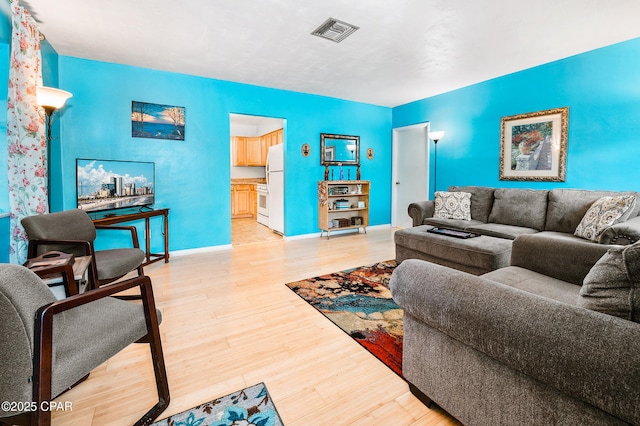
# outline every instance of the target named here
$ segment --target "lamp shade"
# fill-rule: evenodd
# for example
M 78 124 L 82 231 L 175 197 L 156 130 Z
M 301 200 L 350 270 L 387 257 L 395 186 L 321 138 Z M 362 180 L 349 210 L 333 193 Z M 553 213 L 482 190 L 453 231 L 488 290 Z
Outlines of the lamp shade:
M 432 140 L 437 142 L 443 138 L 445 133 L 444 131 L 436 131 L 434 132 L 430 132 L 429 134 L 429 138 Z
M 36 93 L 37 101 L 38 105 L 55 109 L 58 109 L 65 105 L 66 100 L 73 96 L 72 94 L 66 91 L 55 88 L 40 86 L 36 86 Z

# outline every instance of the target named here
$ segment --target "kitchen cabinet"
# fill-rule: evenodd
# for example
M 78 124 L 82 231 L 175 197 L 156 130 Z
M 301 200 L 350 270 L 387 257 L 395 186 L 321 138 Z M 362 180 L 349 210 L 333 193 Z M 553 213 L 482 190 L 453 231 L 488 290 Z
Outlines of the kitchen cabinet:
M 236 136 L 232 137 L 233 157 L 233 166 L 264 166 L 262 159 L 262 149 L 260 137 L 249 137 Z
M 236 218 L 257 217 L 257 184 L 231 184 L 231 212 L 232 218 Z
M 262 161 L 265 166 L 266 164 L 266 159 L 269 147 L 276 145 L 283 142 L 283 129 L 279 129 L 279 130 L 271 132 L 261 136 L 262 148 L 262 157 L 263 155 Z
M 278 144 L 283 143 L 283 128 L 258 137 L 232 136 L 232 144 L 233 166 L 266 166 L 266 159 L 269 147 Z
M 246 166 L 264 166 L 265 164 L 262 160 L 262 147 L 260 137 L 245 137 L 246 143 Z
M 250 198 L 250 203 L 251 213 L 252 217 L 257 217 L 257 185 L 252 183 L 251 187 Z
M 247 161 L 246 159 L 247 155 L 246 150 L 246 137 L 234 136 L 232 138 L 232 150 L 233 166 L 246 166 Z
M 232 218 L 252 217 L 251 194 L 251 185 L 247 184 L 231 184 L 231 196 Z

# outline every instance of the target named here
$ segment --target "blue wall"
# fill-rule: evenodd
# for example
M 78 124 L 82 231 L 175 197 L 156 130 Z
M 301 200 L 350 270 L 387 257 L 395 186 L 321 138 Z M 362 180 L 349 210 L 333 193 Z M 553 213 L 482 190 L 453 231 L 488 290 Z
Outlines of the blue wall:
M 53 211 L 75 208 L 75 158 L 93 158 L 150 161 L 156 162 L 157 206 L 171 208 L 170 223 L 171 251 L 230 244 L 230 185 L 229 112 L 276 117 L 285 119 L 286 176 L 285 181 L 286 236 L 318 233 L 316 183 L 323 178 L 323 168 L 319 163 L 319 133 L 336 133 L 360 135 L 362 154 L 371 146 L 375 151 L 374 160 L 368 160 L 362 155 L 362 178 L 372 181 L 370 225 L 390 223 L 391 175 L 391 129 L 430 120 L 433 129 L 447 131 L 438 148 L 438 186 L 474 184 L 479 185 L 542 188 L 561 187 L 619 189 L 637 189 L 640 172 L 634 159 L 640 154 L 640 145 L 634 139 L 640 120 L 640 40 L 639 38 L 390 109 L 361 103 L 185 75 L 61 56 L 48 46 L 43 47 L 45 83 L 74 93 L 59 118 L 59 144 L 55 149 Z M 563 106 L 569 106 L 569 130 L 567 180 L 561 183 L 499 181 L 500 117 Z M 185 106 L 187 119 L 186 140 L 181 142 L 131 137 L 130 116 L 131 100 Z M 8 45 L 0 42 L 0 61 L 8 66 Z M 312 145 L 311 157 L 304 158 L 300 152 L 303 143 Z M 8 203 L 5 189 L 0 191 L 0 209 Z M 0 102 L 6 102 L 6 89 L 0 89 Z M 162 235 L 154 235 L 154 244 L 158 245 Z M 6 172 L 0 172 L 0 179 L 6 179 Z
M 370 225 L 390 224 L 391 136 L 392 110 L 388 108 L 324 97 L 140 68 L 61 56 L 59 60 L 59 87 L 74 93 L 61 113 L 61 210 L 76 208 L 75 167 L 76 158 L 152 161 L 156 164 L 156 207 L 170 207 L 170 250 L 180 250 L 230 244 L 230 146 L 229 113 L 237 113 L 281 118 L 285 120 L 285 234 L 292 236 L 319 232 L 317 225 L 317 181 L 323 179 L 324 169 L 320 164 L 320 132 L 359 135 L 363 152 L 371 146 L 376 154 L 373 160 L 364 159 L 362 165 L 362 179 L 371 180 L 372 190 Z M 133 100 L 186 107 L 185 141 L 131 138 L 131 104 Z M 301 147 L 305 142 L 312 146 L 311 156 L 306 158 L 301 155 Z
M 429 121 L 433 130 L 445 130 L 445 136 L 438 144 L 437 182 L 439 191 L 451 185 L 477 185 L 538 188 L 566 187 L 594 189 L 640 189 L 640 168 L 637 163 L 640 156 L 640 38 L 554 62 L 397 107 L 393 111 L 393 128 Z M 565 106 L 569 106 L 569 126 L 566 183 L 499 181 L 500 129 L 501 117 Z

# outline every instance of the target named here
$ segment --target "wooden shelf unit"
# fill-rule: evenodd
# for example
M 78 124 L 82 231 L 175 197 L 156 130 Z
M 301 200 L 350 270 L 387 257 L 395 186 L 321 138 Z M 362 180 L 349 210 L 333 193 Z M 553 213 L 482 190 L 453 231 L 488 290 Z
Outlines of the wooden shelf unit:
M 340 231 L 352 229 L 359 233 L 360 228 L 366 233 L 366 229 L 369 221 L 369 204 L 370 182 L 362 180 L 344 180 L 340 181 L 318 181 L 318 225 L 321 231 L 320 238 L 326 231 L 328 240 L 332 231 Z M 339 219 L 348 219 L 348 225 L 334 227 L 331 222 Z M 337 208 L 337 202 L 347 200 L 348 208 Z M 352 217 L 361 217 L 362 224 L 353 224 Z M 358 207 L 358 203 L 364 203 L 364 207 Z M 357 192 L 359 187 L 362 192 Z

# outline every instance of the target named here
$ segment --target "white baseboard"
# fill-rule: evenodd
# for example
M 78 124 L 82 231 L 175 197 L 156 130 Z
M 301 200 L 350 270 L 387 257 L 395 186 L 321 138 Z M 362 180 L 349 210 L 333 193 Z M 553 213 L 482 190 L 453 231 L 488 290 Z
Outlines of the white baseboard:
M 179 250 L 175 251 L 170 251 L 170 257 L 176 257 L 197 254 L 220 251 L 230 250 L 234 247 L 230 244 L 224 244 L 226 245 L 212 246 L 204 247 L 200 248 Z
M 228 250 L 232 250 L 233 246 L 229 243 L 224 245 L 216 246 L 211 246 L 199 248 L 179 250 L 170 252 L 170 256 L 177 256 L 175 257 L 204 253 Z M 315 233 L 290 236 L 282 236 L 285 241 L 306 239 L 313 238 L 317 238 L 321 236 L 320 232 Z M 366 230 L 371 230 L 390 229 L 392 225 L 388 224 L 381 224 L 383 225 L 368 226 Z M 354 229 L 338 230 L 336 229 L 331 231 L 332 234 L 343 234 L 350 233 L 355 234 Z M 358 231 L 361 235 L 362 232 Z

